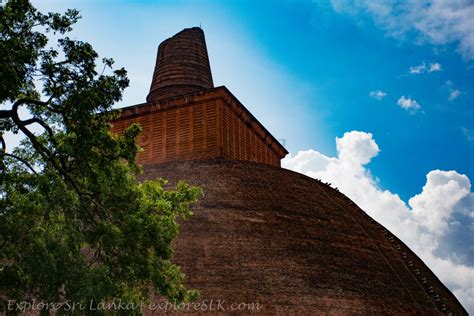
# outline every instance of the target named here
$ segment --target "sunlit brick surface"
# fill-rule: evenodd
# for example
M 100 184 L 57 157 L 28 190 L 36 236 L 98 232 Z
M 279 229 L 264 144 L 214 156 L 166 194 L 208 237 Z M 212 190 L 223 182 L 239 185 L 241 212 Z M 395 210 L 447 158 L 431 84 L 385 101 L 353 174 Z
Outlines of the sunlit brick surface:
M 162 163 L 170 161 L 204 159 L 220 157 L 232 160 L 241 160 L 258 162 L 275 166 L 280 166 L 280 160 L 288 153 L 277 141 L 225 87 L 219 87 L 204 91 L 179 97 L 135 106 L 123 109 L 121 118 L 113 122 L 112 132 L 119 134 L 123 133 L 124 129 L 133 123 L 139 123 L 143 130 L 138 139 L 138 144 L 145 150 L 139 154 L 138 162 L 142 164 Z

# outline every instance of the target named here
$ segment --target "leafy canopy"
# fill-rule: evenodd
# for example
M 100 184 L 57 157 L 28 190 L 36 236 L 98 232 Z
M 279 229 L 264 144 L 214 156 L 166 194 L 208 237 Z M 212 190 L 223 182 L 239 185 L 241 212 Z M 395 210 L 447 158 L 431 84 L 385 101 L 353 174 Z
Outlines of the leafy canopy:
M 7 300 L 26 301 L 34 299 L 46 302 L 62 302 L 68 300 L 78 303 L 105 302 L 117 299 L 133 302 L 144 300 L 154 291 L 174 303 L 192 299 L 196 293 L 185 289 L 183 285 L 184 276 L 178 267 L 171 262 L 173 251 L 171 243 L 178 233 L 177 218 L 191 216 L 190 205 L 202 194 L 198 188 L 179 183 L 174 190 L 164 189 L 165 181 L 160 180 L 137 183 L 136 178 L 140 171 L 134 160 L 139 150 L 135 141 L 141 127 L 133 125 L 120 136 L 111 135 L 109 121 L 118 115 L 112 109 L 112 105 L 121 99 L 123 91 L 129 84 L 124 68 L 112 70 L 113 59 L 103 59 L 100 74 L 97 63 L 98 55 L 90 44 L 72 39 L 66 36 L 80 17 L 77 10 L 69 10 L 64 14 L 39 12 L 26 0 L 12 0 L 0 8 L 0 299 L 5 310 Z M 20 133 L 26 136 L 22 144 L 13 150 L 8 150 L 4 132 Z M 48 46 L 51 37 L 59 38 L 54 46 Z

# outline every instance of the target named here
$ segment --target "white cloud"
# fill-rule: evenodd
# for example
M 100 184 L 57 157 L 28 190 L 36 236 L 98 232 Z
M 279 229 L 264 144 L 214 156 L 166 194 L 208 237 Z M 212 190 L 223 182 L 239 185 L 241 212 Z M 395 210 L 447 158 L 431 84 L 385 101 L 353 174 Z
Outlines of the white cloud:
M 378 91 L 371 91 L 369 94 L 369 96 L 373 98 L 378 100 L 382 100 L 387 94 L 387 93 L 380 90 L 376 90 Z
M 409 72 L 412 74 L 420 74 L 425 72 L 426 70 L 426 65 L 427 64 L 423 63 L 422 64 L 415 66 L 410 67 Z
M 434 72 L 443 70 L 442 69 L 442 68 L 441 64 L 437 63 L 431 63 L 430 66 L 431 67 L 427 70 L 430 72 Z
M 330 183 L 350 198 L 371 216 L 391 231 L 406 243 L 455 294 L 468 311 L 474 312 L 473 288 L 474 268 L 474 260 L 460 260 L 466 252 L 472 252 L 471 240 L 465 240 L 463 246 L 450 242 L 449 236 L 456 233 L 464 233 L 472 237 L 472 218 L 474 218 L 474 195 L 471 191 L 471 184 L 468 177 L 455 171 L 432 170 L 426 175 L 426 182 L 420 193 L 409 199 L 408 205 L 395 193 L 380 188 L 375 178 L 365 166 L 381 151 L 370 133 L 352 131 L 344 134 L 343 138 L 336 138 L 338 157 L 329 157 L 314 150 L 301 151 L 294 156 L 289 155 L 281 162 L 284 167 Z M 444 251 L 443 255 L 439 254 L 440 250 Z
M 381 1 L 361 0 L 357 1 L 339 0 L 332 0 L 332 4 L 334 9 L 339 12 L 344 12 L 355 16 L 365 13 L 372 17 L 376 24 L 383 28 L 389 35 L 398 38 L 403 38 L 410 34 L 416 34 L 416 41 L 421 44 L 426 43 L 437 45 L 443 45 L 453 43 L 457 44 L 457 49 L 465 59 L 470 60 L 474 59 L 474 25 L 473 21 L 474 11 L 474 3 L 469 0 L 455 0 L 451 1 L 443 0 L 417 0 L 399 1 L 393 0 Z
M 461 94 L 460 90 L 456 89 L 450 89 L 448 100 L 449 98 L 449 101 L 452 101 L 456 99 Z
M 436 63 L 430 63 L 428 66 L 424 61 L 422 64 L 415 66 L 410 67 L 409 70 L 410 74 L 420 74 L 428 72 L 428 73 L 440 71 L 442 70 L 442 67 L 440 63 L 434 62 Z
M 420 109 L 420 105 L 419 104 L 416 100 L 408 98 L 405 98 L 405 96 L 401 96 L 398 100 L 397 103 L 399 106 L 406 110 L 408 110 L 413 114 L 416 110 Z
M 454 210 L 454 206 L 463 198 L 468 195 L 471 187 L 470 182 L 466 175 L 461 175 L 454 171 L 447 171 L 433 170 L 426 175 L 427 181 L 420 194 L 413 197 L 409 200 L 409 204 L 412 209 L 417 211 L 413 213 L 419 222 L 423 222 L 425 227 L 432 233 L 443 234 L 448 230 L 448 220 Z M 438 211 L 433 212 L 434 209 Z
M 372 138 L 372 134 L 368 133 L 360 132 L 356 131 L 352 131 L 352 132 L 344 134 L 344 137 L 340 138 L 336 138 L 336 147 L 339 154 L 339 159 L 348 162 L 350 161 L 357 165 L 362 165 L 366 164 L 370 162 L 371 158 L 377 155 L 380 151 L 378 146 Z
M 444 86 L 445 89 L 446 87 L 449 91 L 448 100 L 451 101 L 452 101 L 456 99 L 461 95 L 461 91 L 455 88 L 453 82 L 449 80 L 447 80 Z
M 474 142 L 474 131 L 469 129 L 465 127 L 463 127 L 462 130 L 463 134 L 468 141 L 470 142 Z

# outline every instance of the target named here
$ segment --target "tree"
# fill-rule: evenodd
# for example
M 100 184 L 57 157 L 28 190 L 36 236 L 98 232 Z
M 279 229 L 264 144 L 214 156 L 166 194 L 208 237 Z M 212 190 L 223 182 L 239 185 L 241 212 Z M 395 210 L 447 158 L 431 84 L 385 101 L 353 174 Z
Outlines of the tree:
M 171 302 L 181 302 L 195 298 L 196 292 L 186 290 L 183 284 L 184 274 L 171 261 L 173 253 L 171 243 L 179 231 L 178 218 L 191 216 L 190 206 L 201 194 L 200 189 L 180 182 L 174 190 L 165 189 L 166 181 L 160 180 L 137 183 L 136 176 L 142 171 L 134 161 L 139 150 L 135 140 L 140 131 L 140 126 L 131 125 L 122 136 L 111 135 L 109 121 L 118 115 L 111 106 L 120 99 L 129 82 L 124 69 L 112 69 L 113 59 L 103 59 L 100 74 L 97 64 L 98 55 L 90 44 L 72 39 L 66 36 L 80 16 L 77 10 L 69 10 L 64 14 L 39 12 L 26 0 L 12 0 L 0 9 L 0 299 L 5 310 L 9 301 L 73 302 L 77 304 L 97 303 L 120 299 L 129 302 L 145 300 L 155 291 Z M 4 136 L 6 132 L 22 133 L 25 137 L 21 145 L 9 151 Z M 59 37 L 55 46 L 47 47 L 52 37 Z

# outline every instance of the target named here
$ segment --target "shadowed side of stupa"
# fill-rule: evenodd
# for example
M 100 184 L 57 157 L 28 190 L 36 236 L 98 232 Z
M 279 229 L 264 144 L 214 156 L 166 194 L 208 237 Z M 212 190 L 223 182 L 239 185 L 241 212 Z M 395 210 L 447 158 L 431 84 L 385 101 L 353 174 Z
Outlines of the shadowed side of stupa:
M 181 223 L 181 232 L 175 243 L 175 261 L 184 269 L 187 287 L 200 289 L 201 300 L 219 299 L 230 303 L 257 302 L 263 305 L 262 314 L 296 314 L 317 315 L 321 314 L 352 315 L 394 314 L 399 315 L 432 315 L 443 314 L 466 315 L 465 311 L 455 297 L 408 247 L 341 193 L 315 179 L 287 170 L 262 164 L 220 160 L 178 162 L 146 166 L 142 179 L 166 178 L 170 180 L 170 188 L 180 180 L 202 187 L 206 195 L 193 208 L 194 215 L 187 221 Z

